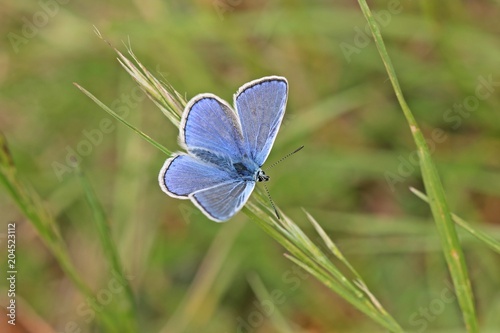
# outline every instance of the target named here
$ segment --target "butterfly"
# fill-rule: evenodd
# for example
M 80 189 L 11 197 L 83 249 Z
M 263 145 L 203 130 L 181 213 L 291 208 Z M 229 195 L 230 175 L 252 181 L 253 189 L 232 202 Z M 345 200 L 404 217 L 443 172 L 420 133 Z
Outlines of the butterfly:
M 232 217 L 244 206 L 258 182 L 269 181 L 268 177 L 261 168 L 270 152 L 284 117 L 288 94 L 288 83 L 284 77 L 268 76 L 247 83 L 240 87 L 234 96 L 234 111 L 227 102 L 213 94 L 207 93 L 197 95 L 188 102 L 182 116 L 180 125 L 179 143 L 187 152 L 176 153 L 164 163 L 159 175 L 159 183 L 162 190 L 171 197 L 182 199 L 189 199 L 210 219 L 217 222 L 226 221 Z

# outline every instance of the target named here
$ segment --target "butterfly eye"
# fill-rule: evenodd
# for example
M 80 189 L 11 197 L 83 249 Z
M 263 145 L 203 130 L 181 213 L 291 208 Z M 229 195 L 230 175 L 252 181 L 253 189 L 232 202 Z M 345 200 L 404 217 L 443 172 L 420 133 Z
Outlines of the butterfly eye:
M 265 174 L 264 171 L 260 170 L 259 170 L 257 174 L 257 181 L 260 182 L 267 181 L 271 178 Z

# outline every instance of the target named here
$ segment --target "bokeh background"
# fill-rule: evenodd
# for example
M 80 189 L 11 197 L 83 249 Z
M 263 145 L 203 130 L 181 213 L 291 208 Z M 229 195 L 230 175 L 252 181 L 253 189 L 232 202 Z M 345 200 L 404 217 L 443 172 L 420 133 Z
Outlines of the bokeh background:
M 409 191 L 409 185 L 423 190 L 412 138 L 375 47 L 365 30 L 366 23 L 355 1 L 252 1 L 248 0 L 146 1 L 2 1 L 0 16 L 0 127 L 7 139 L 21 177 L 35 188 L 58 222 L 73 262 L 84 280 L 97 292 L 109 289 L 114 278 L 103 256 L 93 217 L 73 169 L 68 166 L 68 156 L 77 153 L 79 165 L 86 172 L 108 216 L 112 233 L 137 301 L 135 315 L 141 332 L 290 332 L 347 332 L 383 332 L 380 327 L 283 257 L 284 250 L 242 213 L 226 224 L 211 223 L 188 202 L 171 199 L 161 192 L 156 177 L 166 157 L 123 125 L 112 119 L 71 84 L 79 83 L 135 125 L 173 151 L 177 150 L 177 131 L 152 102 L 146 98 L 116 60 L 116 53 L 94 33 L 94 25 L 113 46 L 124 52 L 129 45 L 142 63 L 153 73 L 163 77 L 188 99 L 201 92 L 212 92 L 229 101 L 240 84 L 267 75 L 283 75 L 289 80 L 290 92 L 286 117 L 268 162 L 273 162 L 303 144 L 305 149 L 269 171 L 269 187 L 276 204 L 313 236 L 300 207 L 304 207 L 317 219 L 364 278 L 372 291 L 406 330 L 422 332 L 459 332 L 464 330 L 458 305 L 451 291 L 449 278 L 428 206 Z M 371 1 L 407 99 L 430 144 L 453 212 L 500 238 L 500 12 L 497 0 L 465 1 Z M 15 328 L 0 323 L 1 332 L 104 332 L 88 308 L 87 302 L 69 280 L 6 191 L 0 189 L 2 268 L 6 262 L 6 223 L 17 222 L 18 302 L 22 303 Z M 497 332 L 500 328 L 500 257 L 461 231 L 482 331 Z M 256 295 L 257 284 L 283 295 L 271 307 Z M 122 297 L 118 291 L 105 306 L 119 310 Z M 6 305 L 5 281 L 2 277 L 2 306 Z

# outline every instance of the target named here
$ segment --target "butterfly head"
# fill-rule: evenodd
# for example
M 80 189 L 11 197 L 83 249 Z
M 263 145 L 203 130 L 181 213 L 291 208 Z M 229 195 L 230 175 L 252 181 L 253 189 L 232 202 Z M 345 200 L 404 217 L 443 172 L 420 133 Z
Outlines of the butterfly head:
M 265 182 L 269 180 L 270 178 L 271 177 L 267 176 L 263 170 L 258 170 L 257 174 L 256 175 L 256 180 L 259 182 Z

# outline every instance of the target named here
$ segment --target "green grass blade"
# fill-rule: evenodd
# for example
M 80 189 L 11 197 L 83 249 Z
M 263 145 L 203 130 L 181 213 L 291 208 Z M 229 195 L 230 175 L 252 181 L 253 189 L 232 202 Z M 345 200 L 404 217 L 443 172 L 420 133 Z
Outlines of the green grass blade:
M 260 278 L 256 273 L 254 273 L 249 275 L 247 279 L 254 293 L 261 304 L 266 301 L 273 301 L 273 296 L 269 292 Z M 296 332 L 281 313 L 277 307 L 269 315 L 271 321 L 275 327 L 278 332 L 285 333 L 291 333 Z
M 128 122 L 108 107 L 93 95 L 84 88 L 76 83 L 74 83 L 75 86 L 92 100 L 105 111 L 116 119 L 124 124 L 138 134 L 144 139 L 155 147 L 166 154 L 166 155 L 170 156 L 173 154 L 168 149 Z
M 455 223 L 460 226 L 472 235 L 483 242 L 493 250 L 500 254 L 500 241 L 499 241 L 492 237 L 487 233 L 475 228 L 466 221 L 458 216 L 452 212 L 452 218 Z M 411 192 L 424 201 L 429 203 L 428 197 L 420 191 L 412 187 L 410 187 Z
M 84 173 L 79 169 L 78 175 L 88 203 L 92 211 L 102 246 L 107 260 L 110 265 L 115 277 L 119 280 L 120 284 L 124 287 L 126 298 L 128 302 L 128 306 L 126 309 L 126 317 L 129 323 L 123 323 L 125 329 L 132 332 L 135 331 L 134 326 L 135 326 L 134 319 L 135 319 L 134 300 L 133 292 L 127 278 L 119 258 L 117 250 L 112 238 L 108 222 L 104 211 L 89 181 Z
M 186 104 L 184 97 L 180 94 L 165 80 L 161 81 L 157 79 L 148 70 L 137 58 L 131 49 L 130 42 L 126 46 L 127 52 L 132 60 L 126 57 L 117 49 L 112 46 L 110 42 L 105 39 L 97 28 L 94 26 L 94 31 L 98 37 L 109 45 L 118 55 L 118 62 L 135 81 L 138 85 L 146 94 L 159 108 L 176 127 L 178 127 L 180 123 L 182 113 Z
M 57 223 L 43 203 L 39 195 L 30 185 L 19 179 L 16 167 L 9 151 L 5 137 L 0 132 L 0 181 L 5 187 L 10 196 L 35 229 L 42 240 L 51 252 L 66 275 L 87 299 L 90 305 L 97 314 L 97 316 L 108 332 L 117 332 L 116 327 L 116 322 L 107 311 L 102 311 L 102 307 L 98 305 L 92 291 L 82 279 L 80 275 L 72 263 L 68 251 L 60 233 Z
M 359 289 L 365 293 L 372 303 L 383 316 L 385 316 L 387 321 L 391 326 L 400 328 L 396 321 L 392 318 L 370 290 L 358 272 L 354 268 L 350 263 L 344 256 L 336 245 L 330 238 L 323 229 L 313 216 L 304 209 L 303 210 L 308 219 L 313 225 L 317 232 L 320 236 L 327 247 L 332 253 L 335 256 L 353 273 L 356 278 L 355 284 Z
M 275 221 L 276 217 L 271 210 L 266 211 L 261 209 L 258 205 L 250 201 L 246 205 L 243 210 L 248 216 L 284 247 L 289 251 L 289 254 L 285 254 L 286 257 L 312 275 L 334 292 L 372 319 L 392 332 L 402 332 L 401 327 L 397 323 L 378 303 L 374 304 L 371 299 L 372 294 L 356 286 L 356 283 L 351 283 L 328 259 L 292 221 L 282 214 L 282 221 Z
M 200 312 L 204 310 L 203 306 L 209 297 L 213 297 L 214 287 L 233 248 L 234 242 L 245 225 L 244 224 L 229 224 L 220 230 L 212 242 L 210 247 L 207 252 L 185 297 L 182 301 L 177 309 L 159 332 L 162 333 L 179 333 L 189 331 L 189 325 L 193 318 L 200 315 Z
M 286 257 L 300 267 L 312 275 L 330 289 L 339 295 L 359 310 L 378 323 L 392 332 L 403 332 L 402 328 L 394 321 L 388 321 L 386 317 L 381 316 L 377 308 L 373 306 L 370 300 L 362 299 L 356 297 L 347 290 L 343 289 L 339 284 L 337 284 L 327 275 L 318 270 L 314 269 L 314 266 L 306 262 L 303 262 L 299 259 L 289 254 L 285 254 Z
M 376 46 L 383 61 L 397 98 L 409 125 L 418 151 L 424 184 L 429 197 L 430 206 L 436 225 L 447 264 L 453 281 L 465 324 L 469 332 L 478 332 L 478 327 L 477 318 L 474 305 L 474 299 L 463 252 L 450 213 L 441 181 L 431 157 L 429 148 L 419 127 L 412 113 L 405 100 L 397 78 L 397 76 L 387 51 L 377 24 L 365 0 L 357 0 L 369 25 L 375 41 Z
M 361 278 L 357 271 L 355 270 L 343 255 L 339 249 L 326 233 L 313 216 L 308 212 L 304 209 L 302 209 L 313 226 L 322 239 L 325 244 L 332 254 L 340 260 L 357 278 L 361 280 Z

